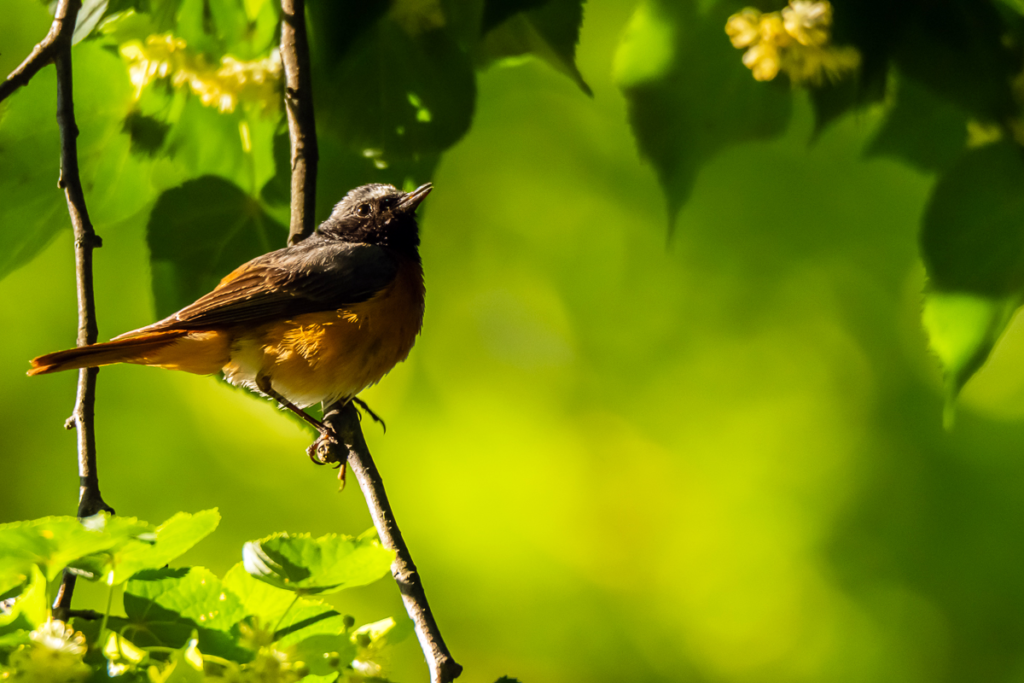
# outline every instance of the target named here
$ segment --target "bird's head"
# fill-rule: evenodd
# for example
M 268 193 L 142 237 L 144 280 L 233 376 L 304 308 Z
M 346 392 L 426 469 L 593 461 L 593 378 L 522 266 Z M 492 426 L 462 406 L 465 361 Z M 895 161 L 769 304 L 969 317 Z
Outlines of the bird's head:
M 415 255 L 419 243 L 418 228 L 415 215 L 416 208 L 432 189 L 432 185 L 427 183 L 408 193 L 386 184 L 369 184 L 351 190 L 335 207 L 330 217 L 319 226 L 318 232 L 328 238 L 349 242 L 372 244 L 394 248 L 399 251 Z

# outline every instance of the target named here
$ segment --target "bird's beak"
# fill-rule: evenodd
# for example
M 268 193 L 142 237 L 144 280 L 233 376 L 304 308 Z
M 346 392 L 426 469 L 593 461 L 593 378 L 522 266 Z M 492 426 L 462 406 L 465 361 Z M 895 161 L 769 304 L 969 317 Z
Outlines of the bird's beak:
M 413 191 L 405 195 L 396 207 L 399 211 L 412 213 L 431 191 L 432 187 L 432 183 L 425 183 Z

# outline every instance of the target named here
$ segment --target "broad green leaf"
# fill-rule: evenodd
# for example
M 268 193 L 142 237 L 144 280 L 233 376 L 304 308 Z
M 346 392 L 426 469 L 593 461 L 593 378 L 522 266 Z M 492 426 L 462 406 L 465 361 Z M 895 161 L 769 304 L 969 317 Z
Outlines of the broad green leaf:
M 642 156 L 653 164 L 666 198 L 670 227 L 690 194 L 701 166 L 729 144 L 772 137 L 786 130 L 791 110 L 791 93 L 788 85 L 780 82 L 763 83 L 755 81 L 742 62 L 742 53 L 733 48 L 724 32 L 727 17 L 740 6 L 728 0 L 721 1 L 704 16 L 698 16 L 692 0 L 645 0 L 633 14 L 614 58 L 614 78 L 627 98 L 629 121 Z
M 997 298 L 1018 295 L 1024 287 L 1024 159 L 1021 148 L 1004 141 L 968 151 L 935 185 L 924 216 L 921 238 L 921 250 L 932 289 L 943 292 L 961 292 Z
M 1007 142 L 998 142 L 968 152 L 937 181 L 925 213 L 921 238 L 921 249 L 929 279 L 924 318 L 931 346 L 941 361 L 946 377 L 947 408 L 946 423 L 951 422 L 953 401 L 961 388 L 984 362 L 1018 306 L 1024 301 L 1024 156 L 1017 146 Z
M 55 120 L 55 77 L 52 69 L 45 69 L 34 77 L 29 87 L 22 88 L 0 106 L 0 213 L 0 278 L 27 263 L 63 229 L 70 227 L 64 195 L 57 187 L 60 160 L 59 133 Z M 132 110 L 132 89 L 120 58 L 106 50 L 98 42 L 86 41 L 74 47 L 76 121 L 80 132 L 78 143 L 81 178 L 90 215 L 98 233 L 102 236 L 105 226 L 134 214 L 155 198 L 155 172 L 158 166 L 151 158 L 131 154 L 132 139 L 125 130 L 124 120 Z M 166 174 L 172 169 L 165 161 L 158 167 Z
M 147 228 L 147 237 L 152 262 L 153 284 L 157 314 L 161 317 L 168 315 L 213 289 L 224 276 L 250 259 L 283 246 L 286 240 L 287 230 L 268 215 L 257 201 L 226 180 L 213 176 L 205 176 L 163 193 L 153 209 Z
M 929 346 L 939 359 L 944 369 L 946 388 L 946 403 L 944 413 L 944 423 L 948 429 L 953 425 L 955 398 L 969 378 L 982 366 L 1021 302 L 1020 298 L 997 299 L 971 294 L 957 293 L 930 292 L 926 294 L 922 318 L 924 326 L 929 338 Z
M 239 598 L 248 614 L 258 618 L 260 623 L 268 628 L 275 628 L 279 647 L 286 647 L 314 635 L 339 635 L 345 632 L 344 617 L 330 605 L 322 601 L 306 598 L 297 599 L 294 592 L 278 588 L 252 577 L 245 569 L 242 563 L 238 563 L 224 576 L 223 585 Z
M 308 534 L 296 535 L 278 533 L 259 540 L 246 543 L 243 549 L 243 561 L 246 571 L 255 577 L 274 586 L 304 595 L 332 592 L 373 582 L 387 573 L 394 558 L 394 552 L 383 548 L 372 529 L 358 537 L 343 536 L 331 534 L 315 539 Z
M 927 88 L 910 77 L 899 79 L 895 103 L 890 109 L 884 123 L 865 152 L 868 157 L 885 156 L 896 158 L 924 171 L 941 171 L 951 166 L 965 150 L 967 139 L 967 116 L 953 104 L 936 96 Z
M 115 573 L 114 584 L 120 583 L 127 580 L 136 573 L 145 569 L 157 569 L 169 563 L 190 549 L 201 540 L 213 532 L 220 522 L 220 515 L 216 508 L 192 514 L 181 511 L 156 528 L 154 542 L 148 543 L 137 540 L 126 544 L 113 553 L 113 565 Z
M 29 580 L 32 566 L 38 567 L 48 581 L 55 579 L 65 567 L 86 557 L 109 550 L 151 530 L 149 526 L 132 518 L 117 518 L 116 525 L 108 526 L 110 519 L 105 512 L 80 522 L 76 517 L 48 517 L 35 520 L 0 525 L 0 594 Z
M 503 60 L 531 55 L 543 60 L 573 80 L 588 97 L 594 95 L 580 73 L 576 64 L 575 56 L 583 14 L 583 0 L 519 0 L 513 3 L 506 0 L 490 0 L 485 4 L 483 26 L 484 34 L 480 47 L 480 56 L 485 60 Z
M 148 671 L 150 683 L 201 683 L 207 679 L 204 675 L 202 655 L 198 646 L 198 639 L 194 633 L 184 646 L 171 653 L 166 665 L 159 667 L 150 667 Z
M 137 574 L 127 583 L 124 596 L 124 606 L 127 619 L 122 632 L 141 648 L 156 645 L 179 648 L 186 644 L 193 631 L 198 631 L 200 648 L 205 652 L 237 661 L 247 661 L 252 654 L 237 644 L 237 625 L 246 615 L 246 611 L 237 597 L 223 585 L 217 577 L 201 566 L 183 569 L 145 570 Z
M 475 99 L 475 77 L 471 60 L 449 30 L 439 2 L 401 2 L 389 7 L 384 3 L 357 3 L 351 0 L 344 2 L 319 2 L 311 5 L 311 41 L 317 123 L 318 129 L 332 132 L 352 154 L 365 155 L 375 163 L 390 165 L 442 152 L 461 138 L 470 125 Z

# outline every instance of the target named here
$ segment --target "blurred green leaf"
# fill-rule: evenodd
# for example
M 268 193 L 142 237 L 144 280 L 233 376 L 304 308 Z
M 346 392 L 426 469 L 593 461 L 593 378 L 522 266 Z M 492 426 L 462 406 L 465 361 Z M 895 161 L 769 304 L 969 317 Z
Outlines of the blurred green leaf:
M 147 238 L 151 254 L 155 302 L 158 316 L 163 318 L 212 290 L 225 275 L 252 258 L 281 247 L 285 244 L 287 230 L 267 214 L 257 201 L 229 182 L 216 176 L 205 176 L 163 193 L 152 211 L 147 228 Z
M 968 151 L 936 184 L 924 217 L 920 246 L 929 278 L 930 292 L 925 299 L 924 322 L 932 347 L 942 363 L 946 376 L 947 403 L 946 422 L 952 420 L 952 402 L 965 383 L 984 362 L 1016 309 L 1024 299 L 1024 159 L 1018 146 L 1006 142 L 999 142 Z
M 237 625 L 247 614 L 240 600 L 209 571 L 201 567 L 182 569 L 145 570 L 137 574 L 127 583 L 124 596 L 124 606 L 127 619 L 124 625 L 124 634 L 140 647 L 159 646 L 179 648 L 185 646 L 194 631 L 198 631 L 200 648 L 204 652 L 240 662 L 248 661 L 252 654 L 237 644 Z
M 352 643 L 360 646 L 378 650 L 386 646 L 399 643 L 414 632 L 414 624 L 409 618 L 403 618 L 396 622 L 394 618 L 388 618 L 361 626 L 353 631 L 349 636 Z
M 351 662 L 356 656 L 357 649 L 345 634 L 318 634 L 304 639 L 289 648 L 289 654 L 293 661 L 305 661 L 312 675 L 326 676 L 337 672 L 337 668 L 330 665 L 324 653 L 336 653 L 343 665 Z
M 890 109 L 883 124 L 865 152 L 868 157 L 886 156 L 898 159 L 924 171 L 941 171 L 951 166 L 965 150 L 967 139 L 967 117 L 957 106 L 936 96 L 927 88 L 910 77 L 899 79 L 895 103 Z
M 627 98 L 629 121 L 642 156 L 653 164 L 666 197 L 670 227 L 690 194 L 701 166 L 729 144 L 775 136 L 786 130 L 791 110 L 791 93 L 785 84 L 756 82 L 741 61 L 742 54 L 731 45 L 723 30 L 727 19 L 738 6 L 729 0 L 718 2 L 705 16 L 698 16 L 693 2 L 671 2 L 667 0 L 645 0 L 632 16 L 615 56 L 615 80 Z
M 470 125 L 476 96 L 475 77 L 470 58 L 449 31 L 439 3 L 396 3 L 386 14 L 377 9 L 357 9 L 352 1 L 312 4 L 311 43 L 318 129 L 330 130 L 353 154 L 365 155 L 380 166 L 442 152 L 461 138 Z
M 342 536 L 331 534 L 314 539 L 309 534 L 295 535 L 278 533 L 259 540 L 246 543 L 243 549 L 243 561 L 246 571 L 253 576 L 274 586 L 304 595 L 332 592 L 373 582 L 387 573 L 394 558 L 394 552 L 384 548 L 377 539 L 376 532 L 372 529 L 358 537 Z
M 944 292 L 963 292 L 998 298 L 1019 294 L 1024 286 L 1024 157 L 1020 148 L 1011 143 L 1003 141 L 968 151 L 935 185 L 923 219 L 921 239 L 921 249 L 932 289 Z
M 925 303 L 922 316 L 924 326 L 929 338 L 929 345 L 938 357 L 943 367 L 946 380 L 946 403 L 943 419 L 947 428 L 952 427 L 956 396 L 970 377 L 982 366 L 1021 302 L 1019 297 L 999 299 L 963 293 L 928 292 L 925 296 Z
M 24 586 L 13 602 L 0 616 L 0 636 L 12 644 L 22 641 L 22 634 L 29 632 L 45 621 L 49 615 L 49 610 L 47 590 L 47 579 L 38 566 L 33 565 L 30 569 Z
M 485 62 L 532 55 L 546 62 L 572 79 L 588 97 L 594 95 L 578 70 L 575 57 L 583 15 L 583 0 L 515 0 L 489 0 L 484 7 L 483 29 L 484 33 L 479 49 L 480 55 Z

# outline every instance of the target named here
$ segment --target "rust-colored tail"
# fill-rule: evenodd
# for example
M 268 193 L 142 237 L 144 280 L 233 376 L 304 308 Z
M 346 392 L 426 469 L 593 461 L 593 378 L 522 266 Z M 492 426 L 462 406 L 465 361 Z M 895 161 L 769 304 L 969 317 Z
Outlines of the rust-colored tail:
M 148 358 L 174 341 L 188 334 L 187 330 L 164 330 L 140 335 L 47 354 L 31 360 L 32 368 L 26 373 L 31 376 L 67 370 L 101 366 L 124 362 L 147 363 Z

